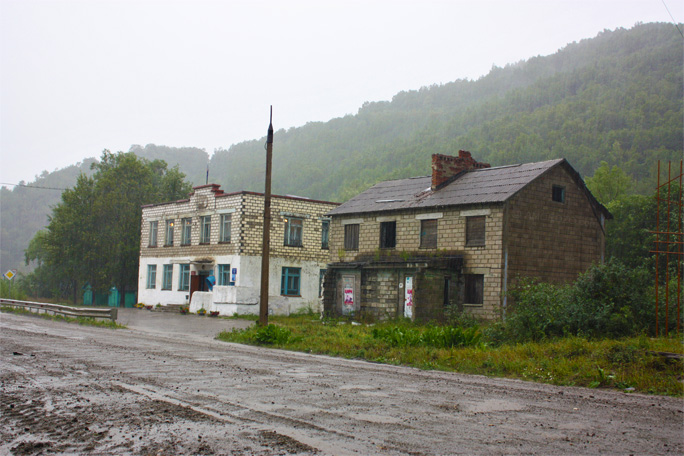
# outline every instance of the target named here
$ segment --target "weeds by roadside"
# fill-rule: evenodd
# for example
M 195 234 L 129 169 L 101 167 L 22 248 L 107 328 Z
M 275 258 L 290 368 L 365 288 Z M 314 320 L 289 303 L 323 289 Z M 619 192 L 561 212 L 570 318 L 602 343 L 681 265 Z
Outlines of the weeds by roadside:
M 2 306 L 0 309 L 1 312 L 10 313 L 33 316 L 55 321 L 64 321 L 70 323 L 76 323 L 80 325 L 102 327 L 113 329 L 126 329 L 127 327 L 110 320 L 103 320 L 92 318 L 88 318 L 80 317 L 76 318 L 59 315 L 40 314 L 21 309 L 8 306 Z
M 675 396 L 684 396 L 684 367 L 681 359 L 668 359 L 658 356 L 655 352 L 683 353 L 682 342 L 677 338 L 662 338 L 654 339 L 644 336 L 619 339 L 593 340 L 574 336 L 542 341 L 513 344 L 488 344 L 486 339 L 487 327 L 482 331 L 476 327 L 462 328 L 423 326 L 399 320 L 369 325 L 352 324 L 346 320 L 320 319 L 312 314 L 287 317 L 271 317 L 272 324 L 264 328 L 254 326 L 245 330 L 220 333 L 218 338 L 224 341 L 271 346 L 291 350 L 421 368 L 518 379 L 567 386 L 620 389 L 626 391 Z M 449 344 L 437 341 L 447 333 L 464 342 Z

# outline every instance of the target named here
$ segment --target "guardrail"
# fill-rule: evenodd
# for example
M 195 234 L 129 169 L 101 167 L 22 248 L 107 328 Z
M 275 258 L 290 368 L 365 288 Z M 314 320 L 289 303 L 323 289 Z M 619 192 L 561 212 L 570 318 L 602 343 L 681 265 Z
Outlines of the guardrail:
M 112 321 L 116 321 L 118 313 L 116 308 L 93 308 L 73 307 L 55 304 L 32 302 L 0 298 L 0 306 L 9 306 L 17 308 L 22 308 L 28 310 L 29 312 L 44 313 L 58 314 L 76 318 L 80 317 L 91 318 L 104 318 Z

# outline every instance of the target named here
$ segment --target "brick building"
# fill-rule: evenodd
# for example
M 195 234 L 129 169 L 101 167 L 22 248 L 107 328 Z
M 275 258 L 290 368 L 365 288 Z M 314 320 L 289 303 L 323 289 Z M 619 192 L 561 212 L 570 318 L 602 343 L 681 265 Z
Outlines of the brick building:
M 189 304 L 191 312 L 201 308 L 225 315 L 240 313 L 258 314 L 259 306 L 264 200 L 263 194 L 251 192 L 224 193 L 217 184 L 194 187 L 188 199 L 142 207 L 141 244 L 138 293 L 138 301 L 150 305 Z M 329 258 L 328 239 L 330 218 L 324 215 L 339 204 L 298 197 L 273 195 L 271 203 L 271 218 L 269 290 L 269 309 L 271 313 L 286 314 L 307 306 L 318 308 L 320 302 L 321 278 Z M 212 291 L 208 290 L 208 277 L 213 275 L 216 283 Z
M 447 305 L 480 318 L 499 319 L 509 303 L 505 292 L 521 276 L 559 283 L 571 281 L 592 264 L 604 260 L 604 221 L 612 216 L 590 193 L 580 176 L 565 159 L 492 168 L 488 164 L 476 162 L 468 151 L 459 151 L 458 157 L 433 154 L 431 176 L 381 182 L 329 212 L 332 218 L 330 251 L 333 258 L 325 277 L 324 307 L 327 312 L 369 314 L 379 318 L 401 316 L 423 319 L 441 319 Z

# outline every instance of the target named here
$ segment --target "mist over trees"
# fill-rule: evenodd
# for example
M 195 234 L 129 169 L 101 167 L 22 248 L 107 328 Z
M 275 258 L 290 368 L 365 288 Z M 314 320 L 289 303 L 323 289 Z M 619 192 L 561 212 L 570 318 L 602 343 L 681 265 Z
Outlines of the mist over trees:
M 278 194 L 289 194 L 342 202 L 382 180 L 430 174 L 431 153 L 453 154 L 460 149 L 470 150 L 477 160 L 500 165 L 565 157 L 585 177 L 616 173 L 623 175 L 613 187 L 595 188 L 597 193 L 617 191 L 616 201 L 640 211 L 646 206 L 636 196 L 650 197 L 655 187 L 656 160 L 679 160 L 682 156 L 684 114 L 682 109 L 684 78 L 681 35 L 672 24 L 641 24 L 629 29 L 602 32 L 596 37 L 567 45 L 555 54 L 492 68 L 489 74 L 477 80 L 463 80 L 397 93 L 391 101 L 365 102 L 357 113 L 325 122 L 312 122 L 300 127 L 276 131 L 273 161 L 273 191 Z M 132 146 L 130 152 L 148 160 L 160 159 L 179 168 L 195 186 L 205 183 L 207 163 L 210 182 L 221 184 L 225 191 L 249 190 L 263 191 L 265 154 L 265 137 L 216 150 L 211 157 L 201 149 L 189 147 L 178 148 L 155 145 Z M 60 192 L 17 187 L 0 190 L 2 226 L 0 269 L 17 268 L 23 261 L 23 253 L 35 233 L 45 226 L 50 208 L 59 202 Z M 67 188 L 75 185 L 80 171 L 90 172 L 85 163 L 52 173 L 44 173 L 31 185 Z M 614 224 L 620 224 L 618 205 Z M 274 126 L 279 123 L 275 106 Z

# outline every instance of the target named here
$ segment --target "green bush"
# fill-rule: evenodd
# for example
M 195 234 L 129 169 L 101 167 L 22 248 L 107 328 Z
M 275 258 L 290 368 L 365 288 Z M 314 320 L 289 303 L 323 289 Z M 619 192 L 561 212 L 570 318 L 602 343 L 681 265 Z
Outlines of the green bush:
M 266 325 L 268 326 L 258 328 L 254 337 L 256 343 L 263 345 L 282 345 L 287 343 L 291 335 L 291 330 L 277 326 L 273 324 Z
M 646 268 L 628 268 L 618 260 L 612 259 L 604 264 L 592 266 L 571 285 L 558 285 L 523 281 L 510 293 L 515 303 L 513 311 L 501 325 L 496 325 L 488 329 L 487 338 L 494 343 L 536 341 L 554 337 L 569 335 L 587 337 L 626 337 L 653 330 L 655 326 L 655 316 L 652 277 Z

